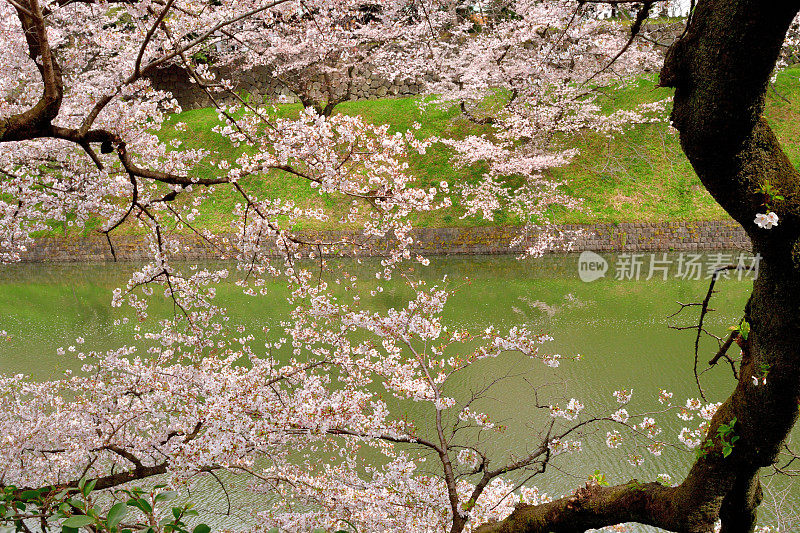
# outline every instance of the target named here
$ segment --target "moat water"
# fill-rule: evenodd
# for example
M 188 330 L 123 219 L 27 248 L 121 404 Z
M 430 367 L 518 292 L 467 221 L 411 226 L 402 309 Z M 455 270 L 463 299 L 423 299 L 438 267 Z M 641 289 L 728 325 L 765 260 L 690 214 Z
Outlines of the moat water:
M 497 455 L 521 453 L 536 439 L 544 421 L 541 411 L 533 408 L 533 386 L 547 382 L 557 396 L 581 398 L 588 414 L 604 412 L 614 405 L 613 390 L 634 388 L 629 412 L 659 411 L 664 407 L 656 401 L 661 388 L 672 392 L 675 404 L 699 396 L 693 373 L 694 332 L 670 329 L 696 322 L 696 307 L 670 318 L 682 302 L 700 302 L 708 290 L 707 270 L 718 257 L 702 256 L 699 272 L 681 271 L 679 253 L 654 258 L 669 261 L 669 269 L 657 270 L 649 281 L 651 254 L 640 256 L 641 272 L 625 269 L 628 256 L 605 256 L 609 266 L 605 276 L 590 283 L 580 280 L 578 255 L 551 256 L 523 261 L 512 257 L 432 258 L 430 266 L 417 272 L 432 283 L 447 275 L 449 280 L 469 280 L 469 284 L 452 296 L 444 313 L 451 325 L 477 330 L 525 324 L 554 337 L 543 349 L 566 358 L 580 353 L 580 361 L 565 360 L 557 371 L 517 356 L 506 356 L 478 365 L 454 384 L 454 394 L 468 394 L 492 376 L 512 375 L 493 391 L 490 413 L 509 428 L 492 439 Z M 129 264 L 101 264 L 97 265 L 14 265 L 0 267 L 0 330 L 8 331 L 9 339 L 0 343 L 0 373 L 25 373 L 38 380 L 56 379 L 67 369 L 79 370 L 81 364 L 68 352 L 59 355 L 58 348 L 74 344 L 76 336 L 84 337 L 86 349 L 99 350 L 117 347 L 129 340 L 129 331 L 113 325 L 115 320 L 131 312 L 110 307 L 111 290 L 124 284 L 134 266 Z M 529 482 L 555 497 L 585 482 L 598 469 L 614 484 L 634 478 L 647 482 L 666 472 L 679 481 L 694 460 L 694 453 L 681 447 L 676 435 L 687 423 L 670 413 L 658 416 L 664 431 L 659 438 L 677 445 L 656 457 L 646 452 L 642 466 L 631 466 L 624 451 L 609 449 L 605 443 L 606 428 L 590 429 L 582 435 L 583 453 L 559 457 L 547 471 Z M 244 296 L 232 283 L 218 289 L 219 299 L 229 305 L 232 320 L 260 330 L 264 326 L 276 327 L 289 309 L 282 285 L 276 280 L 268 297 L 257 299 Z M 730 326 L 738 322 L 753 282 L 749 275 L 720 280 L 705 327 L 718 336 L 726 335 Z M 779 526 L 788 531 L 800 529 L 800 521 L 792 515 L 800 502 L 800 490 L 784 477 L 765 477 L 765 499 L 761 523 Z M 729 367 L 720 365 L 701 376 L 708 401 L 723 401 L 735 385 Z M 376 300 L 375 305 L 386 308 L 402 306 L 411 293 L 399 283 L 388 287 Z M 406 412 L 423 432 L 431 420 L 414 405 L 407 405 Z M 707 361 L 716 350 L 716 341 L 708 338 L 701 345 L 700 361 Z M 223 506 L 221 494 L 210 484 L 203 498 Z M 155 305 L 154 315 L 170 313 L 170 305 Z M 630 531 L 653 531 L 642 526 L 632 526 Z

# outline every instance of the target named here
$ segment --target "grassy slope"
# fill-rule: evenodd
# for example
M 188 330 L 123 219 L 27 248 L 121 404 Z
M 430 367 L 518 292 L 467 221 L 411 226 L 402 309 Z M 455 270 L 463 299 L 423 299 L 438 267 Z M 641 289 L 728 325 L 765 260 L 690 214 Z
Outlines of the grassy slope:
M 663 221 L 697 219 L 724 219 L 728 218 L 702 186 L 680 148 L 676 134 L 669 133 L 663 124 L 638 126 L 613 139 L 604 139 L 596 135 L 584 135 L 581 141 L 582 156 L 570 166 L 554 171 L 553 175 L 569 181 L 572 194 L 586 199 L 587 209 L 585 213 L 571 213 L 560 216 L 561 221 L 597 222 Z M 798 80 L 800 69 L 789 69 L 778 76 L 775 87 L 768 92 L 766 115 L 775 130 L 792 162 L 797 166 L 800 162 L 800 140 L 796 136 L 800 122 L 800 84 Z M 645 101 L 669 95 L 667 89 L 655 89 L 652 83 L 643 82 L 636 89 L 629 89 L 619 96 L 624 105 Z
M 581 212 L 552 211 L 555 222 L 570 223 L 727 219 L 726 215 L 703 188 L 680 149 L 676 135 L 664 123 L 637 126 L 613 138 L 586 132 L 567 142 L 580 147 L 581 154 L 571 165 L 550 171 L 550 178 L 567 181 L 570 193 L 585 200 L 585 210 Z M 337 112 L 361 116 L 375 123 L 388 123 L 395 130 L 406 130 L 416 121 L 422 124 L 421 134 L 461 136 L 482 131 L 462 119 L 456 109 L 444 110 L 430 106 L 422 113 L 415 98 L 346 102 L 337 107 Z M 779 74 L 775 87 L 768 95 L 767 116 L 796 166 L 800 161 L 800 141 L 794 134 L 800 124 L 800 96 L 799 69 L 791 69 Z M 301 205 L 326 207 L 337 212 L 336 200 L 319 194 L 305 183 L 276 172 L 245 182 L 247 188 L 261 196 L 291 198 Z M 452 168 L 449 150 L 435 146 L 423 156 L 416 156 L 410 162 L 410 170 L 424 187 L 445 180 L 453 184 L 478 178 L 482 171 L 481 165 L 465 169 Z M 230 153 L 230 146 L 210 129 L 217 124 L 216 111 L 210 108 L 184 112 L 173 119 L 188 124 L 188 132 L 181 135 L 186 147 L 203 147 Z M 240 200 L 225 187 L 220 187 L 217 194 L 203 207 L 197 222 L 202 226 L 224 231 L 229 228 L 232 207 Z M 640 102 L 654 101 L 671 95 L 668 90 L 655 88 L 653 80 L 642 80 L 639 84 L 616 92 L 613 105 L 628 107 Z M 490 222 L 474 219 L 460 220 L 457 206 L 448 211 L 418 216 L 417 223 L 422 226 L 484 225 Z M 490 224 L 505 224 L 518 222 L 501 211 Z M 278 110 L 281 115 L 292 116 L 299 111 L 299 105 L 284 105 Z M 213 175 L 215 169 L 200 169 L 199 176 Z M 325 227 L 310 222 L 309 227 Z
M 477 131 L 475 127 L 460 119 L 457 110 L 443 110 L 429 106 L 424 113 L 420 110 L 417 97 L 366 101 L 346 102 L 336 107 L 336 112 L 362 116 L 365 120 L 378 124 L 388 123 L 393 131 L 406 131 L 416 122 L 421 123 L 420 136 L 441 135 L 463 136 Z M 262 176 L 243 180 L 243 184 L 248 191 L 261 198 L 278 197 L 290 199 L 303 206 L 324 207 L 333 214 L 346 212 L 346 204 L 337 196 L 321 195 L 306 182 L 277 171 Z M 444 179 L 451 183 L 478 179 L 482 172 L 481 165 L 465 169 L 453 169 L 450 151 L 440 146 L 434 146 L 423 156 L 413 157 L 409 162 L 409 171 L 418 178 L 418 185 L 424 187 L 438 184 Z M 210 129 L 219 123 L 215 109 L 199 109 L 182 113 L 172 120 L 187 123 L 187 132 L 181 135 L 184 147 L 193 148 L 202 147 L 228 155 L 235 153 L 221 137 Z M 225 187 L 219 187 L 211 203 L 203 206 L 197 222 L 206 227 L 224 231 L 229 227 L 232 207 L 242 199 L 233 194 Z M 460 220 L 458 207 L 444 213 L 420 214 L 415 221 L 422 226 L 447 226 L 487 224 L 479 220 Z M 284 116 L 296 116 L 300 109 L 299 104 L 281 105 L 278 112 Z M 313 228 L 326 228 L 321 222 L 311 221 L 305 226 Z M 213 176 L 213 169 L 199 171 L 199 177 Z M 497 222 L 508 223 L 507 217 L 500 213 Z M 168 141 L 175 133 L 162 137 Z

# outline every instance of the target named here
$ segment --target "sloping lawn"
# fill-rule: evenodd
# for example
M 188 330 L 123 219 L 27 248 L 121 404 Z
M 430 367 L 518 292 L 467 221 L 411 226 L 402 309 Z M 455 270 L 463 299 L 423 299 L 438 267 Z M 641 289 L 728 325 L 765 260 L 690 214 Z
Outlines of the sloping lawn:
M 565 190 L 584 200 L 585 210 L 578 212 L 555 208 L 551 210 L 553 220 L 562 223 L 704 220 L 727 219 L 726 215 L 703 188 L 680 149 L 677 134 L 666 125 L 666 118 L 663 123 L 638 125 L 612 138 L 589 132 L 553 142 L 580 149 L 580 154 L 570 165 L 549 171 L 548 178 L 568 183 Z M 488 132 L 487 126 L 479 126 L 464 119 L 456 108 L 446 109 L 428 105 L 421 111 L 419 97 L 348 102 L 338 105 L 336 112 L 359 116 L 376 124 L 388 123 L 393 130 L 406 130 L 415 122 L 422 124 L 419 134 L 457 137 Z M 800 67 L 780 73 L 774 86 L 768 93 L 766 116 L 775 129 L 793 163 L 800 164 L 800 139 L 796 134 L 800 125 Z M 257 196 L 289 198 L 305 207 L 324 207 L 335 214 L 346 212 L 346 203 L 312 189 L 308 183 L 276 171 L 243 180 L 243 186 Z M 435 144 L 426 154 L 410 157 L 409 170 L 422 187 L 437 186 L 442 179 L 453 185 L 478 180 L 484 170 L 483 164 L 461 169 L 453 167 L 450 149 Z M 187 132 L 181 133 L 166 127 L 161 137 L 168 141 L 179 134 L 185 148 L 202 147 L 229 157 L 248 148 L 234 149 L 212 129 L 218 122 L 216 109 L 200 109 L 180 113 L 168 122 L 186 122 Z M 213 196 L 200 207 L 197 226 L 223 232 L 230 229 L 233 207 L 242 199 L 225 186 L 219 186 Z M 629 108 L 639 103 L 656 101 L 670 96 L 670 89 L 656 88 L 654 76 L 616 91 L 602 103 L 610 111 L 615 108 Z M 449 210 L 417 215 L 418 226 L 435 227 L 520 223 L 504 211 L 496 213 L 493 223 L 475 218 L 461 220 L 458 202 Z M 278 106 L 277 114 L 287 117 L 296 116 L 300 110 L 299 103 Z M 309 228 L 341 227 L 333 216 L 330 223 L 311 221 L 302 226 Z M 219 170 L 208 166 L 196 170 L 198 177 L 214 176 Z M 119 230 L 136 232 L 134 227 Z M 62 227 L 53 233 L 62 234 Z

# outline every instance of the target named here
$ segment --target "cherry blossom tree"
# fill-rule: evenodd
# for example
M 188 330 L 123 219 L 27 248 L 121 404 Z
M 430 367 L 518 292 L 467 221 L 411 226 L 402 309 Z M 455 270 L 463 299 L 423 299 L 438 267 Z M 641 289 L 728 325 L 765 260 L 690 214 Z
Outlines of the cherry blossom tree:
M 635 520 L 679 531 L 706 532 L 721 517 L 723 531 L 752 531 L 758 499 L 758 469 L 772 462 L 796 415 L 794 228 L 795 174 L 760 115 L 765 87 L 797 7 L 705 0 L 692 14 L 687 32 L 668 54 L 661 82 L 677 88 L 673 118 L 685 151 L 712 194 L 748 230 L 766 263 L 744 315 L 749 326 L 737 390 L 722 406 L 688 402 L 683 410 L 700 412 L 700 427 L 682 433 L 682 442 L 707 451 L 679 486 L 634 482 L 614 488 L 591 482 L 570 496 L 553 501 L 505 476 L 532 477 L 558 455 L 578 451 L 581 428 L 606 423 L 608 446 L 619 446 L 624 429 L 656 455 L 665 446 L 655 419 L 617 405 L 587 416 L 579 398 L 536 398 L 550 416 L 531 445 L 507 458 L 491 457 L 486 444 L 498 426 L 478 404 L 486 389 L 465 400 L 448 393 L 449 380 L 470 365 L 514 352 L 551 368 L 560 358 L 546 350 L 547 337 L 524 327 L 470 333 L 443 323 L 442 312 L 453 286 L 424 287 L 401 267 L 428 260 L 413 253 L 412 215 L 450 206 L 456 193 L 469 216 L 507 205 L 541 235 L 549 205 L 578 206 L 543 174 L 576 155 L 556 140 L 584 128 L 612 134 L 630 123 L 652 120 L 664 104 L 607 114 L 599 106 L 599 90 L 658 63 L 660 58 L 650 43 L 634 39 L 656 1 L 641 2 L 629 27 L 601 20 L 586 2 L 519 0 L 477 17 L 464 17 L 460 6 L 441 2 L 382 2 L 368 18 L 358 2 L 241 2 L 150 0 L 132 2 L 8 0 L 0 5 L 4 53 L 0 59 L 0 252 L 4 261 L 17 261 L 34 235 L 56 221 L 76 228 L 98 224 L 113 251 L 116 232 L 134 227 L 148 237 L 153 258 L 113 294 L 112 305 L 132 308 L 131 343 L 101 354 L 77 342 L 67 349 L 85 362 L 81 371 L 42 384 L 20 376 L 3 376 L 0 414 L 3 500 L 34 504 L 3 509 L 18 526 L 115 528 L 122 520 L 116 497 L 140 515 L 130 523 L 166 530 L 153 506 L 164 497 L 125 493 L 125 483 L 153 478 L 178 488 L 224 472 L 245 477 L 251 489 L 281 495 L 281 503 L 262 511 L 261 524 L 296 530 L 350 521 L 367 530 L 460 532 L 511 515 L 480 530 L 574 531 Z M 324 74 L 370 56 L 389 75 L 417 74 L 433 66 L 442 76 L 428 88 L 439 96 L 427 105 L 458 105 L 467 118 L 491 127 L 487 136 L 436 140 L 335 113 L 336 98 L 306 104 L 298 118 L 280 118 L 270 106 L 218 105 L 219 133 L 232 147 L 248 147 L 233 159 L 209 148 L 187 149 L 159 134 L 186 126 L 167 119 L 179 109 L 171 94 L 151 89 L 146 74 L 170 62 L 180 63 L 213 99 L 233 86 L 193 59 L 200 47 L 219 43 L 221 64 L 276 65 L 287 72 L 316 68 Z M 231 278 L 253 298 L 268 296 L 271 279 L 286 283 L 293 310 L 280 328 L 258 332 L 236 325 L 216 298 L 216 285 Z M 424 154 L 434 141 L 454 148 L 456 165 L 486 160 L 489 170 L 481 183 L 422 188 L 406 170 L 409 153 Z M 347 207 L 342 215 L 256 192 L 266 172 L 301 183 Z M 195 224 L 199 205 L 225 188 L 239 198 L 232 239 Z M 174 262 L 181 248 L 174 231 L 193 232 L 235 265 L 200 268 Z M 373 298 L 386 280 L 401 277 L 414 295 L 404 308 L 375 311 Z M 294 229 L 308 219 L 357 225 L 360 230 L 331 241 L 309 240 Z M 365 250 L 380 257 L 369 285 L 335 255 L 362 256 Z M 403 402 L 422 404 L 433 419 L 432 432 L 424 432 L 392 409 Z M 174 316 L 160 320 L 148 315 L 155 292 L 174 303 Z M 90 514 L 93 491 L 105 491 L 111 506 Z M 768 383 L 751 383 L 762 363 L 770 367 Z M 542 253 L 557 237 L 545 235 L 528 253 Z M 508 175 L 521 175 L 525 184 L 512 190 L 502 184 Z M 171 530 L 178 531 L 187 508 L 175 508 Z M 664 411 L 684 413 L 664 391 Z M 436 467 L 424 466 L 419 450 L 432 454 Z M 617 391 L 618 403 L 628 404 L 630 391 Z M 735 83 L 740 92 L 732 97 L 726 83 Z M 339 459 L 320 463 L 323 452 Z
M 540 444 L 505 459 L 489 457 L 484 444 L 498 427 L 476 404 L 482 393 L 464 401 L 448 396 L 449 378 L 474 362 L 515 351 L 555 367 L 559 357 L 538 351 L 546 337 L 521 327 L 502 333 L 456 331 L 441 322 L 449 288 L 426 288 L 407 276 L 415 296 L 406 308 L 376 314 L 369 302 L 402 263 L 428 261 L 412 254 L 411 215 L 451 205 L 449 188 L 417 187 L 405 163 L 410 152 L 424 153 L 432 142 L 445 142 L 467 154 L 470 144 L 417 137 L 415 130 L 399 133 L 310 104 L 294 119 L 279 118 L 268 106 L 219 106 L 219 133 L 232 146 L 248 148 L 234 159 L 208 149 L 183 150 L 179 141 L 162 142 L 158 132 L 185 125 L 166 121 L 178 109 L 171 95 L 149 88 L 147 74 L 171 61 L 181 63 L 212 98 L 232 87 L 193 59 L 198 47 L 224 40 L 228 54 L 217 60 L 246 66 L 292 58 L 303 68 L 325 62 L 321 50 L 363 47 L 381 37 L 374 55 L 395 72 L 414 71 L 431 58 L 474 70 L 475 47 L 454 48 L 459 39 L 471 39 L 474 22 L 463 22 L 443 5 L 385 5 L 378 20 L 359 20 L 359 4 L 293 4 L 281 0 L 267 3 L 20 3 L 3 3 L 4 83 L 2 153 L 3 260 L 18 260 L 34 233 L 55 222 L 81 228 L 98 220 L 112 250 L 119 229 L 137 226 L 149 239 L 153 258 L 114 293 L 112 305 L 132 307 L 135 323 L 130 344 L 103 354 L 91 351 L 79 340 L 67 349 L 85 362 L 82 371 L 51 383 L 31 383 L 23 375 L 3 378 L 4 480 L 7 497 L 34 497 L 36 512 L 13 508 L 11 519 L 20 523 L 42 517 L 92 480 L 92 490 L 117 492 L 124 483 L 156 476 L 177 487 L 224 470 L 246 476 L 254 489 L 285 495 L 286 508 L 270 508 L 266 522 L 296 529 L 346 519 L 373 528 L 459 531 L 508 512 L 519 488 L 501 477 L 512 472 L 541 472 L 552 456 L 580 448 L 573 436 L 588 421 L 576 419 L 583 405 L 574 398 L 552 406 L 553 421 L 542 429 Z M 523 173 L 530 186 L 514 193 L 522 217 L 539 217 L 551 203 L 575 203 L 541 178 L 542 169 L 567 162 L 574 152 L 546 151 L 546 139 L 532 137 L 521 149 L 500 133 L 521 113 L 546 113 L 555 133 L 590 127 L 606 131 L 621 119 L 602 120 L 591 95 L 564 89 L 538 101 L 527 93 L 553 89 L 559 82 L 535 89 L 548 76 L 562 77 L 562 87 L 598 64 L 594 49 L 586 66 L 558 67 L 566 50 L 596 36 L 608 47 L 609 37 L 591 16 L 572 21 L 574 8 L 563 1 L 544 11 L 534 7 L 523 30 L 531 36 L 539 29 L 531 54 L 503 53 L 496 65 L 558 55 L 532 85 L 497 113 L 496 137 L 478 142 L 486 160 L 493 144 L 505 155 L 474 194 L 464 187 L 470 211 L 490 211 L 511 193 L 491 183 L 506 173 Z M 217 305 L 215 285 L 232 277 L 247 295 L 267 297 L 270 279 L 285 279 L 294 310 L 281 331 L 253 332 L 231 323 L 223 306 Z M 305 184 L 348 207 L 337 221 L 324 209 L 298 207 L 290 198 L 259 197 L 254 184 L 268 171 Z M 233 240 L 194 224 L 198 206 L 224 186 L 240 198 Z M 173 262 L 181 247 L 174 230 L 194 232 L 213 249 L 236 261 L 235 268 L 198 269 Z M 369 296 L 355 274 L 328 267 L 330 255 L 358 255 L 363 247 L 381 256 L 377 285 Z M 369 387 L 376 383 L 398 400 L 425 403 L 435 420 L 433 435 L 422 434 Z M 502 86 L 497 72 L 482 85 L 445 82 L 438 89 L 446 102 L 504 89 L 519 93 L 525 87 L 522 75 Z M 313 220 L 357 224 L 361 230 L 334 242 L 310 241 L 293 231 L 298 222 Z M 157 290 L 174 303 L 175 315 L 148 327 L 149 303 Z M 314 460 L 292 458 L 294 451 L 332 448 L 343 458 L 319 471 Z M 420 467 L 419 448 L 434 453 L 440 466 L 431 472 Z M 370 446 L 386 458 L 361 465 L 357 449 Z M 154 521 L 155 494 L 148 511 L 139 504 L 140 521 Z M 497 20 L 496 39 L 505 40 L 512 30 Z M 87 514 L 88 501 L 57 519 Z M 365 498 L 385 511 L 363 513 Z M 525 501 L 539 501 L 534 489 L 524 489 Z M 290 511 L 302 500 L 314 511 Z M 449 28 L 453 36 L 433 38 Z M 582 109 L 572 113 L 569 100 Z

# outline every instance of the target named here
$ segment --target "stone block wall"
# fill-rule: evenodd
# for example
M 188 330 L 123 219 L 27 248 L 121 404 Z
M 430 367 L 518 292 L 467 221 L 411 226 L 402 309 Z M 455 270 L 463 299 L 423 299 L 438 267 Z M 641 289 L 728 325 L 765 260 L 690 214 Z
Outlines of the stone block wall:
M 597 224 L 588 226 L 576 225 L 565 225 L 562 229 L 573 230 L 583 230 L 583 234 L 575 238 L 572 250 L 579 251 L 583 250 L 616 252 L 641 251 L 683 251 L 729 249 L 751 250 L 751 243 L 741 226 L 731 221 L 698 221 L 694 222 L 679 221 L 660 223 L 635 223 Z
M 723 221 L 699 221 L 695 222 L 635 223 L 581 225 L 564 225 L 559 229 L 582 232 L 574 241 L 572 251 L 620 252 L 722 250 L 751 250 L 750 242 L 743 229 L 733 222 Z M 420 228 L 414 231 L 415 251 L 428 255 L 476 255 L 521 253 L 533 239 L 523 239 L 521 243 L 513 247 L 509 244 L 520 235 L 521 227 Z M 23 262 L 102 262 L 115 260 L 104 237 L 92 236 L 81 238 L 39 238 L 23 256 Z M 148 259 L 148 246 L 144 238 L 135 236 L 118 236 L 113 239 L 117 259 L 124 261 L 140 261 Z M 220 255 L 195 235 L 184 235 L 180 237 L 183 251 L 179 259 L 190 261 L 208 259 L 232 259 Z M 301 236 L 311 239 L 322 238 L 328 241 L 335 241 L 352 233 L 345 231 L 327 231 L 323 232 L 307 232 Z M 359 252 L 362 256 L 380 253 L 387 248 L 387 241 L 376 241 Z M 279 255 L 277 247 L 272 253 Z
M 343 72 L 329 77 L 333 94 L 345 100 L 356 100 L 375 99 L 390 96 L 410 96 L 420 94 L 424 89 L 426 82 L 434 79 L 434 74 L 427 74 L 414 79 L 410 78 L 400 78 L 390 79 L 378 73 L 368 64 L 355 66 L 349 73 Z M 251 103 L 259 104 L 280 99 L 292 102 L 298 101 L 293 92 L 282 83 L 272 76 L 269 67 L 256 67 L 249 70 L 217 72 L 219 76 L 233 80 L 235 93 L 247 97 Z M 154 72 L 149 77 L 154 89 L 170 91 L 184 110 L 208 107 L 213 105 L 206 92 L 190 79 L 189 73 L 179 65 L 169 65 Z M 305 79 L 292 81 L 298 86 L 302 83 L 306 85 L 308 96 L 317 101 L 324 101 L 323 94 L 324 81 L 321 76 L 308 75 Z M 218 101 L 225 104 L 234 102 L 235 98 L 228 94 L 220 93 L 215 95 Z

